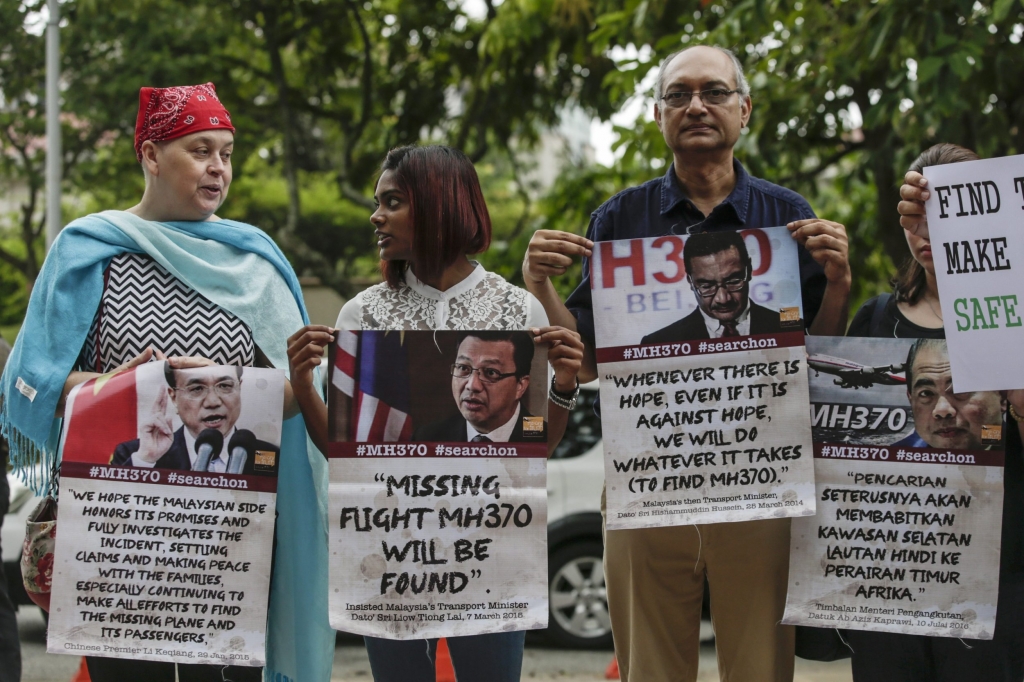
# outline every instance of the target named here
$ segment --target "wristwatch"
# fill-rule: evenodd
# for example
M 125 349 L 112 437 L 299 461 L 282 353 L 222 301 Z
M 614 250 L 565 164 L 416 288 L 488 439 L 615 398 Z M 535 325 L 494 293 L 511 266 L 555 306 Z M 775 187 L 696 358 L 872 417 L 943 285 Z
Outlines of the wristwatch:
M 575 388 L 572 392 L 564 393 L 557 390 L 555 384 L 556 380 L 553 374 L 549 390 L 549 400 L 556 405 L 570 411 L 574 409 L 578 398 L 580 389 L 578 380 L 577 379 Z

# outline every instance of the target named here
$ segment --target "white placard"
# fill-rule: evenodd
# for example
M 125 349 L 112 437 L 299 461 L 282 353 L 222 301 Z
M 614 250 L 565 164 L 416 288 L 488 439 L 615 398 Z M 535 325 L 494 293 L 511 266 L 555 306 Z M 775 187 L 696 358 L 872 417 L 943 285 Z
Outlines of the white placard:
M 171 662 L 253 666 L 265 666 L 265 641 L 276 493 L 162 485 L 70 477 L 62 479 L 59 526 L 47 642 L 47 652 Z M 133 470 L 113 467 L 94 467 L 107 473 Z
M 330 459 L 330 617 L 332 627 L 342 631 L 391 639 L 437 638 L 547 627 L 546 459 L 541 458 L 505 459 L 401 458 L 372 457 Z
M 333 628 L 352 633 L 398 640 L 476 635 L 547 627 L 548 613 L 546 481 L 547 451 L 547 355 L 527 331 L 359 331 L 342 331 L 332 351 L 329 434 L 329 617 Z
M 1009 360 L 1006 349 L 1024 346 L 1024 169 L 1024 155 L 950 164 L 924 168 L 931 195 L 925 203 L 932 250 L 955 386 L 959 392 L 1024 388 L 1024 363 Z
M 266 665 L 265 639 L 275 521 L 284 378 L 279 370 L 213 366 L 167 373 L 163 361 L 95 379 L 76 387 L 68 399 L 63 433 L 58 532 L 54 555 L 51 603 L 47 652 L 180 663 L 253 666 Z M 156 460 L 137 459 L 149 450 Z
M 997 603 L 1003 494 L 1002 407 L 998 393 L 949 394 L 949 366 L 943 362 L 946 351 L 943 340 L 812 337 L 808 339 L 814 436 L 817 515 L 793 520 L 788 594 L 783 623 L 919 635 L 987 639 L 993 636 Z M 907 379 L 913 382 L 914 398 L 908 400 Z M 934 401 L 933 396 L 947 391 L 947 398 Z M 908 375 L 906 362 L 915 362 Z
M 607 528 L 621 529 L 787 517 L 814 514 L 813 471 L 797 246 L 784 227 L 597 243 L 591 265 L 607 493 Z M 711 338 L 717 315 L 736 327 L 723 337 Z M 715 287 L 717 293 L 700 295 L 697 288 Z M 686 270 L 686 253 L 691 254 L 692 272 Z

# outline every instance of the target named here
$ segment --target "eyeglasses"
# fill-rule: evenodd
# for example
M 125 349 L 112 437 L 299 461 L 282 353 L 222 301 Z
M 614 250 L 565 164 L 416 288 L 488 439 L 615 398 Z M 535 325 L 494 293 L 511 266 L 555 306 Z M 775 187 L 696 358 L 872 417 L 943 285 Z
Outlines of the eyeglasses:
M 691 279 L 691 284 L 700 296 L 704 298 L 710 298 L 716 295 L 719 289 L 723 288 L 727 291 L 732 293 L 739 292 L 747 283 L 748 279 L 745 273 L 743 275 L 731 277 L 721 282 L 707 282 L 693 283 Z
M 194 402 L 200 402 L 206 398 L 209 394 L 211 387 L 204 384 L 193 384 L 183 387 L 177 387 L 171 390 L 184 392 L 184 397 L 188 400 Z M 231 381 L 220 381 L 212 387 L 218 396 L 223 398 L 231 395 L 238 390 L 238 383 Z
M 729 90 L 714 88 L 701 91 L 691 92 L 681 91 L 670 92 L 659 98 L 665 102 L 665 106 L 672 108 L 681 108 L 689 106 L 693 96 L 698 96 L 705 105 L 714 106 L 724 104 L 732 94 L 740 92 L 739 90 Z
M 451 375 L 456 378 L 463 379 L 467 379 L 475 372 L 479 373 L 480 380 L 485 383 L 492 384 L 509 377 L 517 375 L 515 372 L 505 373 L 501 373 L 496 369 L 488 367 L 484 368 L 475 368 L 469 365 L 458 363 L 451 365 Z

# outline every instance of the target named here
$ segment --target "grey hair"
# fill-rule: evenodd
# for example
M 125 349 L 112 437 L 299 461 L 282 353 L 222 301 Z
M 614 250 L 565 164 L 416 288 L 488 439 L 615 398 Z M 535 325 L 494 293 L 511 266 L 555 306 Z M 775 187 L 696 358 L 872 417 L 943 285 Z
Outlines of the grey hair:
M 750 91 L 749 84 L 744 74 L 742 65 L 735 53 L 730 49 L 718 46 L 709 45 L 705 46 L 719 51 L 728 56 L 734 66 L 736 87 L 740 95 L 749 96 Z M 665 74 L 669 65 L 675 57 L 690 49 L 701 46 L 692 45 L 671 54 L 664 58 L 659 67 L 656 84 L 656 103 L 659 107 L 663 93 Z

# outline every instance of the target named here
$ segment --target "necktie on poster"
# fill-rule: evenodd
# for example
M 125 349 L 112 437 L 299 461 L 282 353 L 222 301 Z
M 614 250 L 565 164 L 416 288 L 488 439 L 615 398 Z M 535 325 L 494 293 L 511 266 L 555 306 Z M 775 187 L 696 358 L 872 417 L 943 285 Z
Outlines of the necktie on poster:
M 785 227 L 666 236 L 595 244 L 591 265 L 607 499 L 607 529 L 622 529 L 752 520 L 814 514 L 815 505 L 798 250 Z M 719 320 L 723 337 L 710 338 L 706 318 Z M 750 333 L 741 337 L 737 326 L 745 314 Z
M 540 628 L 547 626 L 547 352 L 526 332 L 339 331 L 332 350 L 329 398 L 329 610 L 332 627 L 352 633 L 398 640 L 472 635 Z M 469 439 L 469 425 L 481 432 Z
M 47 651 L 57 653 L 168 662 L 253 666 L 266 665 L 265 640 L 275 520 L 277 480 L 283 415 L 284 375 L 280 370 L 213 366 L 165 372 L 165 362 L 153 362 L 123 372 L 105 375 L 77 386 L 68 397 L 61 447 L 60 528 L 56 541 Z M 209 471 L 229 444 L 224 435 L 244 434 L 232 444 L 246 460 L 235 473 Z

